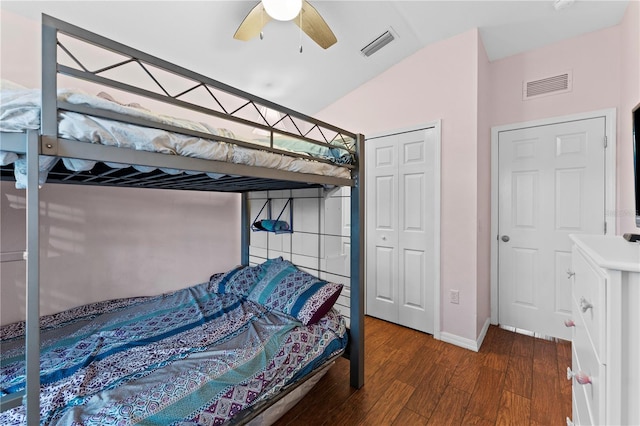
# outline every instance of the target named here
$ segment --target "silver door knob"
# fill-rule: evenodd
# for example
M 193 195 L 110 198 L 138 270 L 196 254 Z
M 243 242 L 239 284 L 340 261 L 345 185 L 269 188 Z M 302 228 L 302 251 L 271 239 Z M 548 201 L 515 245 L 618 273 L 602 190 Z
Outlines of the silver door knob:
M 386 236 L 382 236 L 382 239 L 383 241 L 386 240 Z
M 510 239 L 510 237 L 506 235 L 503 235 L 501 238 L 502 241 L 504 242 L 508 242 Z

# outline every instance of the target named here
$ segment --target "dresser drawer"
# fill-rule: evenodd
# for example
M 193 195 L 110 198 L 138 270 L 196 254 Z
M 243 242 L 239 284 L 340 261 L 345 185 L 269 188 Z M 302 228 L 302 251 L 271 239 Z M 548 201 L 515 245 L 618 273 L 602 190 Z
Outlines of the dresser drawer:
M 601 363 L 606 364 L 606 275 L 588 260 L 584 256 L 577 248 L 572 252 L 573 284 L 572 292 L 574 300 L 573 315 L 575 321 L 580 316 L 595 350 L 598 359 Z
M 572 350 L 572 366 L 571 370 L 574 375 L 582 373 L 588 377 L 590 383 L 580 384 L 575 376 L 572 379 L 572 385 L 577 412 L 577 416 L 580 420 L 581 424 L 603 424 L 605 417 L 605 406 L 606 366 L 599 363 L 586 329 L 581 317 L 575 320 L 575 325 L 573 333 Z

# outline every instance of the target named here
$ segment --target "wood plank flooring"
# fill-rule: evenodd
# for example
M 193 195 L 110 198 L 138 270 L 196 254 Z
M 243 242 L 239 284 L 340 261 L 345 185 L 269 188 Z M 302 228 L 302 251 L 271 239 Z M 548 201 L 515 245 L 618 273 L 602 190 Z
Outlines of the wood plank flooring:
M 365 318 L 365 386 L 358 391 L 349 386 L 349 361 L 340 358 L 311 392 L 277 422 L 277 426 L 294 425 L 552 425 L 566 425 L 566 417 L 571 417 L 571 382 L 566 379 L 566 369 L 571 363 L 571 342 L 553 342 L 517 334 L 491 326 L 478 353 L 436 340 L 432 336 L 370 317 Z

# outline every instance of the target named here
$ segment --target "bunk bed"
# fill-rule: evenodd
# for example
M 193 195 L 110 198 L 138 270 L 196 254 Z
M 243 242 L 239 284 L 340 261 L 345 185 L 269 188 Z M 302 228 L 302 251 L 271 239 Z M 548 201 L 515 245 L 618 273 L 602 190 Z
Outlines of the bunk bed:
M 328 345 L 309 349 L 325 353 L 297 370 L 290 368 L 288 377 L 276 380 L 278 384 L 270 394 L 251 398 L 253 403 L 235 407 L 226 422 L 245 423 L 296 394 L 297 399 L 341 354 L 350 359 L 350 384 L 357 389 L 364 384 L 364 318 L 363 249 L 363 137 L 268 101 L 47 15 L 42 15 L 42 87 L 37 102 L 33 102 L 33 93 L 22 93 L 29 100 L 26 105 L 37 109 L 40 122 L 0 132 L 0 152 L 2 180 L 12 179 L 26 188 L 26 321 L 8 337 L 24 337 L 23 354 L 15 343 L 10 347 L 24 359 L 20 391 L 1 395 L 2 413 L 20 408 L 28 425 L 41 422 L 41 387 L 52 381 L 47 376 L 41 378 L 40 363 L 51 362 L 51 372 L 54 376 L 59 359 L 41 358 L 41 347 L 49 350 L 60 327 L 72 325 L 72 333 L 78 329 L 75 322 L 100 317 L 99 313 L 109 312 L 107 321 L 114 331 L 114 322 L 130 323 L 136 316 L 158 311 L 160 304 L 170 303 L 159 310 L 171 313 L 174 305 L 189 305 L 203 316 L 218 317 L 233 330 L 233 306 L 248 303 L 240 316 L 266 319 L 265 328 L 272 328 L 286 317 L 294 316 L 299 323 L 292 329 L 290 322 L 281 327 L 299 335 L 287 339 L 326 340 L 327 332 L 335 337 Z M 166 295 L 111 301 L 78 308 L 83 319 L 70 321 L 55 315 L 41 319 L 39 315 L 39 186 L 52 183 L 235 192 L 242 193 L 241 267 L 211 276 L 210 281 Z M 249 265 L 250 223 L 248 193 L 254 191 L 327 187 L 346 186 L 351 188 L 351 224 L 350 328 L 342 331 L 344 322 L 333 307 L 320 317 L 300 319 L 299 311 L 283 309 L 269 292 L 284 282 L 275 280 L 274 275 L 302 278 L 309 285 L 326 289 L 332 284 L 315 279 L 282 259 L 272 259 L 261 265 Z M 59 89 L 59 76 L 71 77 L 204 116 L 205 120 L 196 123 L 153 113 L 136 105 L 122 105 L 109 93 L 87 101 L 87 94 Z M 72 50 L 78 44 L 104 50 L 118 58 L 112 65 L 90 70 Z M 145 71 L 153 83 L 154 89 L 132 84 L 112 75 L 113 70 L 132 64 Z M 258 130 L 263 139 L 256 141 L 223 128 L 210 125 L 207 119 Z M 158 73 L 170 74 L 186 81 L 187 88 L 174 95 L 162 85 Z M 127 138 L 96 137 L 96 135 L 137 133 L 139 139 L 128 145 Z M 81 135 L 73 131 L 87 120 L 99 127 Z M 189 94 L 206 91 L 209 103 L 196 103 Z M 241 295 L 224 289 L 235 283 L 245 285 L 250 284 Z M 237 329 L 225 338 L 227 343 L 237 335 Z M 329 325 L 328 330 L 317 331 L 318 324 Z M 71 402 L 81 405 L 86 398 L 78 397 Z M 266 111 L 277 111 L 275 121 Z M 182 421 L 199 422 L 188 416 Z M 59 60 L 65 54 L 68 65 Z M 151 416 L 148 421 L 161 421 Z

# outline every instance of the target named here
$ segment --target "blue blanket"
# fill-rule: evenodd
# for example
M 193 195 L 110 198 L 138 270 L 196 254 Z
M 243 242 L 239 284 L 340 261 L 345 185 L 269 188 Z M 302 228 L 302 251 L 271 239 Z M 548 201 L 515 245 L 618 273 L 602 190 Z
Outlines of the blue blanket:
M 43 424 L 86 425 L 139 424 L 221 424 L 243 410 L 275 394 L 285 386 L 320 365 L 322 361 L 341 351 L 346 344 L 346 330 L 343 319 L 333 309 L 316 325 L 304 326 L 293 318 L 235 295 L 214 293 L 215 280 L 162 296 L 116 300 L 89 305 L 41 319 L 41 418 Z M 1 396 L 25 389 L 23 323 L 0 328 L 1 345 L 0 370 Z M 0 414 L 0 425 L 25 424 L 24 405 Z

